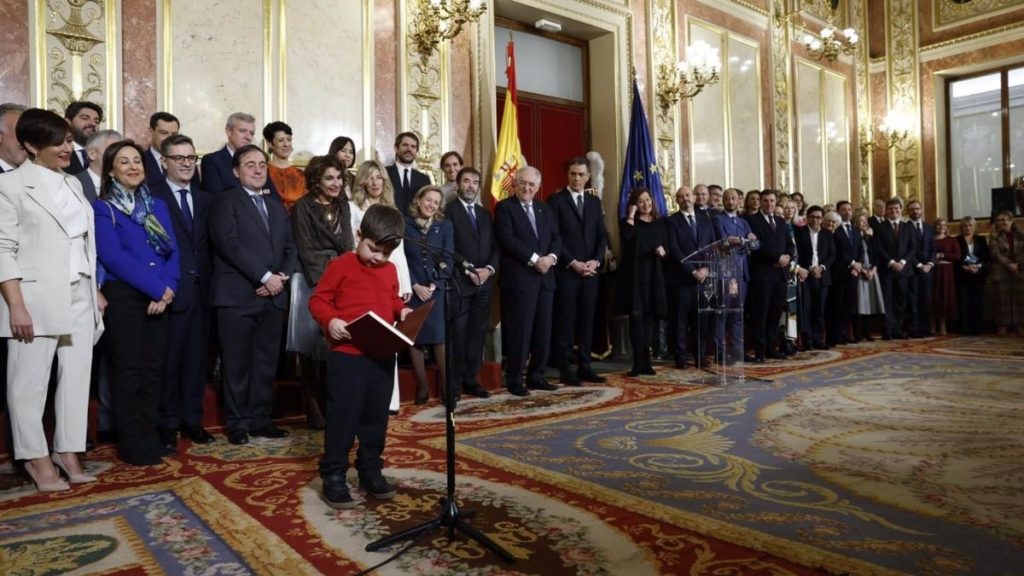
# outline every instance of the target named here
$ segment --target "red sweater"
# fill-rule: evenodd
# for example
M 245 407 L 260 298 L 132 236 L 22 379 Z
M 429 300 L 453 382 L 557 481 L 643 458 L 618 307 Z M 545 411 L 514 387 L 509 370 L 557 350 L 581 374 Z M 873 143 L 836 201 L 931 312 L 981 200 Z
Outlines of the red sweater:
M 348 323 L 371 310 L 384 319 L 399 320 L 401 310 L 406 306 L 398 295 L 398 280 L 396 267 L 390 262 L 376 269 L 361 264 L 355 252 L 348 252 L 331 261 L 310 298 L 308 306 L 313 317 L 321 326 L 326 334 L 330 321 L 338 317 Z M 358 355 L 364 354 L 348 340 L 332 340 L 328 334 L 331 350 Z

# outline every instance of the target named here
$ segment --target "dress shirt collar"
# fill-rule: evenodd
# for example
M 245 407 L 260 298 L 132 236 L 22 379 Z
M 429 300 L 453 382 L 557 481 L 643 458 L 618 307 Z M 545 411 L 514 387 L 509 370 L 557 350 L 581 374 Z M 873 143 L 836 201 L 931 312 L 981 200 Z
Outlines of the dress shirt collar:
M 395 165 L 400 172 L 400 176 L 402 171 L 409 169 L 410 171 L 414 169 L 414 164 L 404 164 L 396 159 Z M 411 178 L 411 172 L 410 175 Z
M 262 191 L 253 191 L 243 186 L 243 190 L 252 198 L 261 197 L 264 195 Z
M 99 191 L 101 184 L 101 177 L 92 170 L 92 166 L 90 164 L 90 168 L 87 168 L 86 171 L 94 186 L 97 191 Z
M 681 211 L 684 217 L 688 220 L 689 220 L 695 217 L 695 212 L 692 211 L 688 212 L 683 212 Z
M 166 182 L 170 190 L 174 193 L 176 193 L 181 190 L 185 190 L 186 192 L 191 193 L 190 188 L 190 184 L 180 185 L 168 178 L 167 177 Z M 251 196 L 252 194 L 247 188 L 245 192 L 249 192 Z
M 460 197 L 459 202 L 463 205 L 467 212 L 468 213 L 475 213 L 474 208 L 475 204 L 471 204 L 466 202 Z
M 16 169 L 18 167 L 14 166 L 13 166 L 2 159 L 0 159 L 0 168 L 2 168 L 5 173 Z

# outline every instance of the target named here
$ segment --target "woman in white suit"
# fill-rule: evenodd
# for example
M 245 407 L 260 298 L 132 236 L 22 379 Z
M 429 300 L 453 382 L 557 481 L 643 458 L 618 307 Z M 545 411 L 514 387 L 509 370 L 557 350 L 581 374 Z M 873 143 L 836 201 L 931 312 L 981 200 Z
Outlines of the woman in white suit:
M 95 275 L 96 259 L 92 211 L 83 194 L 79 180 L 62 172 L 69 165 L 73 149 L 70 128 L 64 119 L 51 111 L 30 108 L 21 115 L 15 130 L 18 141 L 27 152 L 31 161 L 14 171 L 0 175 L 0 337 L 7 339 L 8 353 L 7 398 L 16 459 L 25 460 L 25 468 L 40 491 L 58 491 L 70 489 L 58 473 L 58 467 L 73 484 L 96 481 L 94 477 L 84 474 L 77 453 L 85 451 L 89 384 L 93 346 L 103 328 Z M 48 447 L 42 421 L 52 360 L 55 352 L 58 359 L 58 382 L 54 400 L 56 423 L 52 456 Z

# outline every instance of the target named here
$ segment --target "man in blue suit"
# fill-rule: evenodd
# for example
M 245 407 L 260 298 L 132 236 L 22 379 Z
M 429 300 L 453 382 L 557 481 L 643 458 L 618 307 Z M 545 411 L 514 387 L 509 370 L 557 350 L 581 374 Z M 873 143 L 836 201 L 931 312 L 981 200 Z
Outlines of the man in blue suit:
M 676 200 L 679 210 L 668 219 L 669 247 L 670 258 L 665 266 L 665 278 L 671 293 L 669 301 L 669 336 L 674 348 L 674 359 L 676 368 L 685 368 L 687 363 L 688 330 L 692 327 L 696 349 L 691 352 L 695 363 L 701 368 L 707 351 L 706 344 L 709 336 L 707 319 L 698 315 L 699 288 L 710 273 L 709 263 L 706 258 L 697 258 L 683 263 L 684 258 L 716 241 L 712 221 L 707 211 L 697 210 L 694 203 L 694 194 L 688 186 L 681 186 L 676 193 Z
M 225 128 L 227 143 L 222 149 L 204 156 L 201 163 L 201 182 L 204 190 L 215 195 L 223 191 L 237 188 L 241 183 L 234 174 L 233 159 L 236 151 L 251 144 L 255 134 L 255 119 L 252 115 L 241 112 L 235 112 L 228 117 Z M 281 200 L 278 192 L 271 179 L 267 176 L 263 188 L 269 190 L 272 197 Z
M 501 253 L 501 318 L 506 359 L 505 368 L 505 383 L 509 392 L 518 396 L 529 396 L 528 388 L 551 390 L 558 388 L 545 380 L 543 375 L 548 356 L 554 295 L 557 283 L 551 269 L 557 265 L 561 244 L 553 213 L 542 203 L 534 199 L 541 183 L 541 173 L 534 167 L 524 167 L 516 173 L 516 194 L 499 202 L 495 210 L 496 235 Z M 529 360 L 525 387 L 522 372 L 528 354 Z
M 192 140 L 186 136 L 175 134 L 162 140 L 161 157 L 166 178 L 150 185 L 150 192 L 169 206 L 179 250 L 180 273 L 178 290 L 169 309 L 168 349 L 160 405 L 159 433 L 161 444 L 175 449 L 179 429 L 195 443 L 206 444 L 215 440 L 202 426 L 204 397 L 206 389 L 205 368 L 208 314 L 209 287 L 212 264 L 208 241 L 209 195 L 195 184 L 196 154 Z
M 762 362 L 767 358 L 781 359 L 786 355 L 776 348 L 780 318 L 786 299 L 787 274 L 794 252 L 794 244 L 789 234 L 785 220 L 774 215 L 776 203 L 776 191 L 768 189 L 761 193 L 761 211 L 747 217 L 751 230 L 759 240 L 760 248 L 750 258 L 752 299 L 750 304 L 751 330 L 754 352 L 751 362 Z
M 723 211 L 712 216 L 716 239 L 736 246 L 744 239 L 750 242 L 749 250 L 758 250 L 758 242 L 747 221 L 738 212 L 742 194 L 737 188 L 728 188 L 723 193 Z M 741 309 L 745 302 L 750 275 L 747 249 L 740 249 L 727 256 L 733 259 L 732 271 L 736 276 L 719 279 L 724 284 L 722 308 Z M 720 325 L 725 330 L 717 330 L 715 337 L 717 348 L 717 356 L 730 365 L 743 357 L 743 313 L 733 313 L 727 315 Z
M 231 444 L 247 444 L 250 436 L 281 438 L 288 434 L 272 424 L 273 390 L 285 310 L 289 304 L 286 284 L 296 265 L 296 250 L 286 212 L 280 200 L 261 193 L 267 182 L 267 155 L 256 145 L 247 145 L 237 150 L 232 164 L 240 186 L 217 194 L 211 205 L 209 231 L 213 257 L 213 272 L 211 276 L 211 306 L 216 309 L 221 354 L 227 437 Z
M 604 383 L 605 378 L 595 373 L 591 366 L 591 356 L 594 320 L 597 307 L 599 283 L 598 273 L 607 247 L 607 237 L 601 201 L 597 196 L 585 193 L 585 187 L 590 178 L 588 159 L 581 157 L 571 159 L 567 166 L 568 185 L 550 197 L 548 204 L 555 218 L 561 243 L 560 264 L 555 267 L 556 291 L 554 360 L 560 372 L 560 382 L 577 387 L 582 382 Z M 574 341 L 577 346 L 577 372 L 571 370 Z
M 935 234 L 933 227 L 924 221 L 922 204 L 915 199 L 907 203 L 909 223 L 915 237 L 916 253 L 914 269 L 910 278 L 909 297 L 908 303 L 909 307 L 908 329 L 910 338 L 929 337 L 933 335 L 930 324 L 931 314 L 931 306 L 934 278 L 933 270 L 935 265 L 936 251 L 934 242 Z

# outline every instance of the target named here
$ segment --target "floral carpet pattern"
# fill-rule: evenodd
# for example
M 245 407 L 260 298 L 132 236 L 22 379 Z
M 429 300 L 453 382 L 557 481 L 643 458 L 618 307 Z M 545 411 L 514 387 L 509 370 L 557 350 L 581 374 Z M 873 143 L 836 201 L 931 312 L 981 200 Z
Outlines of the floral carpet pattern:
M 375 571 L 380 574 L 577 575 L 661 574 L 728 575 L 891 574 L 1024 574 L 1021 411 L 1024 345 L 1006 339 L 983 363 L 944 351 L 995 349 L 966 339 L 867 344 L 800 355 L 792 361 L 754 367 L 745 383 L 722 386 L 694 386 L 694 372 L 658 367 L 659 377 L 632 378 L 612 374 L 606 385 L 537 393 L 523 399 L 499 393 L 486 400 L 466 399 L 456 410 L 458 471 L 456 497 L 461 509 L 476 512 L 466 521 L 510 551 L 517 561 L 509 565 L 463 536 L 449 542 L 445 529 L 426 534 L 403 556 Z M 60 494 L 37 494 L 23 478 L 0 465 L 0 574 L 284 574 L 352 574 L 386 560 L 395 549 L 366 553 L 365 543 L 436 517 L 445 488 L 444 410 L 436 406 L 406 407 L 390 422 L 385 474 L 399 490 L 394 500 L 373 500 L 350 479 L 357 508 L 335 512 L 321 503 L 316 471 L 323 433 L 290 424 L 291 437 L 234 447 L 223 440 L 201 447 L 182 440 L 178 456 L 157 467 L 131 468 L 116 461 L 109 445 L 89 453 L 87 465 L 101 480 Z

